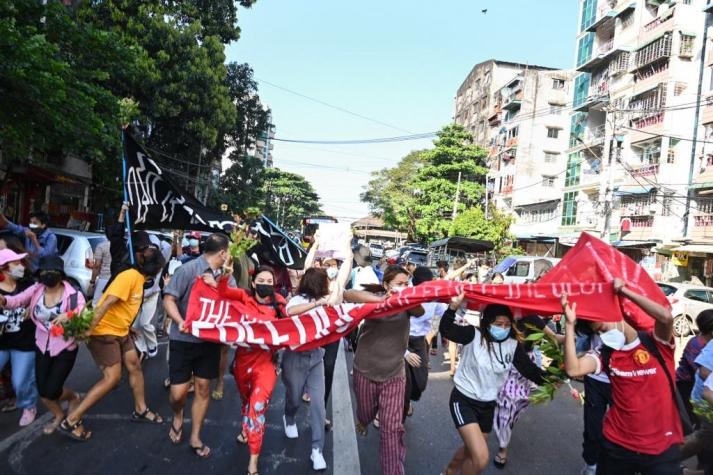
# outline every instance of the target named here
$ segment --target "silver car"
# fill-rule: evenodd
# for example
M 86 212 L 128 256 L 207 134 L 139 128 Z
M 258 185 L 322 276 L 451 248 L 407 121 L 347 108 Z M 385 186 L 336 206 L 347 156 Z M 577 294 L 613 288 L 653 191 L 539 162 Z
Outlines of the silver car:
M 672 314 L 674 318 L 674 332 L 675 336 L 688 336 L 698 331 L 696 319 L 701 312 L 709 309 L 713 309 L 713 288 L 706 287 L 683 283 L 657 283 L 670 302 L 672 307 Z
M 94 250 L 99 243 L 108 240 L 104 234 L 80 231 L 76 230 L 55 228 L 49 228 L 57 237 L 58 254 L 63 259 L 65 273 L 69 282 L 86 296 L 88 295 L 89 283 L 91 279 L 92 269 L 94 265 Z

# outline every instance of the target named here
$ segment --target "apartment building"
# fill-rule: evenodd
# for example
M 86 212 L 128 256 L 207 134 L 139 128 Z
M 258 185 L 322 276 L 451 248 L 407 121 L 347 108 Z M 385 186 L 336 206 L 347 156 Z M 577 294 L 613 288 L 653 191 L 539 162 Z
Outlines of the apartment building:
M 705 98 L 713 95 L 710 73 L 711 56 L 704 57 L 704 40 L 708 14 L 705 0 L 581 0 L 576 59 L 577 76 L 574 81 L 569 144 L 562 204 L 560 235 L 585 230 L 598 232 L 606 239 L 644 248 L 656 243 L 663 247 L 693 236 L 713 238 L 712 204 L 705 196 L 713 191 L 713 156 L 709 166 L 705 146 L 713 152 L 712 147 L 699 141 L 713 131 L 713 104 L 704 103 L 699 122 L 696 115 L 701 61 L 705 61 L 703 88 Z M 696 163 L 694 209 L 686 226 L 686 205 L 692 152 Z M 698 133 L 697 147 L 693 147 L 693 136 Z
M 516 220 L 510 230 L 522 244 L 538 236 L 549 235 L 557 228 L 564 179 L 562 171 L 565 167 L 566 157 L 564 153 L 568 146 L 569 129 L 568 98 L 571 92 L 573 72 L 556 70 L 525 68 L 495 93 L 493 107 L 488 118 L 492 136 L 489 151 L 489 165 L 488 184 L 489 196 L 499 209 L 513 214 Z

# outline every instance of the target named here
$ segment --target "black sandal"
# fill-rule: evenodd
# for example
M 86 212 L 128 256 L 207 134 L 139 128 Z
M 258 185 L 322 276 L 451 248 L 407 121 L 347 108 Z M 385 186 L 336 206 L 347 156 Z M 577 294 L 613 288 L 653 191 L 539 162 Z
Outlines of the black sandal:
M 248 443 L 247 435 L 243 432 L 242 432 L 236 437 L 236 441 L 239 445 L 240 444 L 244 445 Z
M 504 469 L 506 465 L 507 461 L 507 457 L 503 457 L 498 454 L 496 454 L 493 461 L 495 467 L 499 469 Z
M 159 414 L 152 411 L 147 407 L 144 412 L 138 413 L 137 411 L 133 411 L 131 416 L 131 420 L 135 422 L 149 423 L 154 424 L 162 424 L 163 420 Z M 147 417 L 150 413 L 155 417 L 151 418 Z
M 202 459 L 205 459 L 209 457 L 211 453 L 210 448 L 208 447 L 204 444 L 203 444 L 199 447 L 191 446 L 190 448 L 196 456 Z M 209 449 L 207 453 L 200 453 L 205 451 L 205 449 Z
M 76 441 L 84 442 L 90 439 L 92 435 L 91 431 L 87 431 L 83 426 L 83 422 L 81 419 L 74 423 L 75 424 L 70 424 L 68 420 L 65 417 L 59 425 L 60 433 Z M 75 431 L 82 425 L 82 430 L 79 435 L 75 433 Z

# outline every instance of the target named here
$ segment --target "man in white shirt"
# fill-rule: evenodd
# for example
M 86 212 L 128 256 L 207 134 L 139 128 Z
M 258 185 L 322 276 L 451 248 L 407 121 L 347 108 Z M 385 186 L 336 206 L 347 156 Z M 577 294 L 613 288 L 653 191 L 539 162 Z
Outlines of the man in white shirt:
M 354 251 L 354 260 L 357 265 L 352 274 L 352 289 L 357 290 L 363 290 L 363 285 L 374 284 L 380 284 L 379 280 L 372 266 L 370 249 L 363 245 L 359 245 Z

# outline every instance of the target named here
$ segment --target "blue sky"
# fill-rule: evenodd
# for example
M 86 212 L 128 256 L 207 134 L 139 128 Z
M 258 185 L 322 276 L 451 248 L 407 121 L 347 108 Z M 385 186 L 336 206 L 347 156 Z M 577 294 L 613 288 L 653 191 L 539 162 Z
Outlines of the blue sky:
M 277 138 L 330 140 L 376 138 L 435 131 L 452 120 L 453 96 L 473 65 L 491 58 L 563 68 L 573 67 L 578 4 L 576 0 L 445 0 L 439 2 L 416 0 L 392 0 L 348 2 L 337 0 L 259 0 L 251 9 L 240 9 L 241 39 L 227 49 L 227 61 L 249 62 L 260 84 L 259 92 L 263 101 L 272 108 Z M 394 165 L 410 151 L 431 146 L 430 140 L 398 143 L 361 145 L 311 145 L 276 143 L 273 152 L 276 166 L 305 176 L 315 186 L 326 213 L 348 220 L 365 216 L 369 210 L 358 198 L 369 178 L 369 172 Z M 382 125 L 329 108 L 267 84 L 267 82 L 292 90 L 390 125 Z

